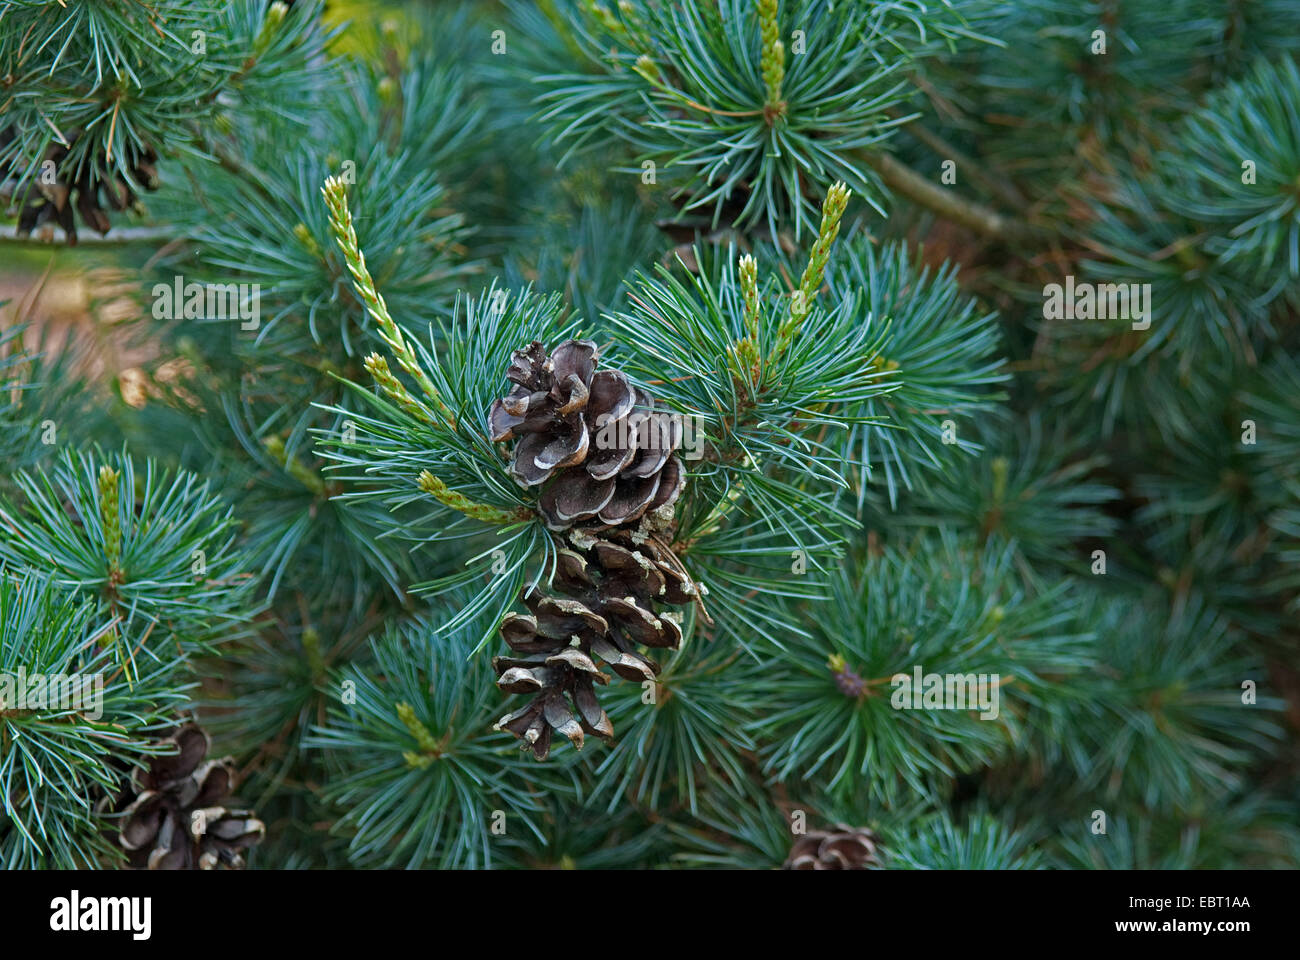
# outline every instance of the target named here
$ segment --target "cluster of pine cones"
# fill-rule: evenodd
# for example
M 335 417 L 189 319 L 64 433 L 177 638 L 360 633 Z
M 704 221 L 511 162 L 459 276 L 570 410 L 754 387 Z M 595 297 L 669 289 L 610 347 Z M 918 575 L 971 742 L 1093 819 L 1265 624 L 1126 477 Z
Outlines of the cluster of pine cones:
M 597 346 L 591 340 L 566 340 L 548 354 L 540 342 L 515 352 L 507 375 L 514 386 L 509 395 L 495 402 L 488 415 L 494 441 L 516 440 L 509 469 L 521 485 L 541 488 L 537 509 L 549 528 L 563 534 L 548 593 L 533 588 L 520 597 L 529 613 L 506 615 L 499 628 L 511 654 L 493 659 L 499 687 L 507 693 L 534 695 L 528 704 L 502 718 L 496 728 L 511 731 L 538 760 L 547 757 L 555 731 L 581 748 L 587 733 L 608 740 L 614 731 L 595 694 L 595 686 L 609 683 L 598 662 L 606 662 L 617 675 L 636 682 L 653 681 L 660 667 L 637 648 L 676 648 L 682 639 L 681 615 L 659 610 L 661 606 L 683 606 L 698 598 L 698 588 L 669 547 L 675 505 L 685 486 L 685 471 L 675 451 L 681 437 L 680 420 L 656 410 L 654 399 L 617 370 L 597 370 Z
M 240 869 L 245 866 L 244 852 L 264 839 L 265 827 L 251 811 L 231 808 L 223 804 L 236 783 L 232 758 L 205 760 L 210 746 L 208 735 L 196 725 L 186 723 L 163 740 L 176 747 L 177 753 L 154 757 L 147 768 L 137 768 L 129 787 L 112 800 L 101 803 L 101 812 L 109 814 L 116 841 L 126 851 L 131 868 L 155 870 Z
M 55 223 L 63 229 L 70 245 L 76 245 L 77 232 L 74 208 L 85 225 L 105 235 L 111 226 L 107 210 L 124 211 L 134 206 L 138 197 L 126 179 L 118 175 L 103 176 L 100 162 L 85 161 L 78 170 L 70 170 L 64 165 L 70 149 L 82 135 L 80 130 L 71 130 L 64 137 L 68 144 L 50 143 L 29 182 L 20 182 L 27 169 L 19 157 L 0 163 L 0 195 L 23 200 L 18 212 L 18 234 L 24 237 L 45 223 Z M 136 185 L 152 190 L 157 188 L 156 152 L 149 146 L 141 150 L 128 146 L 127 168 Z M 0 156 L 4 156 L 16 137 L 12 128 L 0 129 Z M 45 171 L 49 162 L 53 164 L 53 181 L 49 183 Z

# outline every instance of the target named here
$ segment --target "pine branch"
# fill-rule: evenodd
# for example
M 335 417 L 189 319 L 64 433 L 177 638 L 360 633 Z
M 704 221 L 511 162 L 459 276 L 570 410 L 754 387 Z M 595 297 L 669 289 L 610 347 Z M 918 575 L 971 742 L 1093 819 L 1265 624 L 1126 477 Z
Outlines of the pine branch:
M 511 524 L 531 520 L 534 515 L 531 509 L 521 507 L 513 510 L 503 510 L 472 501 L 463 495 L 451 490 L 446 484 L 424 469 L 418 477 L 418 486 L 441 503 L 473 519 L 492 524 Z
M 940 156 L 953 161 L 957 167 L 989 193 L 997 197 L 1010 208 L 1021 212 L 1028 206 L 1028 202 L 1011 180 L 997 177 L 982 164 L 933 132 L 918 117 L 909 120 L 904 128 L 906 132 Z
M 829 189 L 822 210 L 822 218 L 817 237 L 810 252 L 808 263 L 801 278 L 797 294 L 792 300 L 789 316 L 778 330 L 778 337 L 773 359 L 778 359 L 794 339 L 820 291 L 831 249 L 839 230 L 839 224 L 852 194 L 843 183 L 835 183 Z
M 434 402 L 447 425 L 454 426 L 455 418 L 423 369 L 418 358 L 389 312 L 383 297 L 377 290 L 365 262 L 352 221 L 346 194 L 346 185 L 341 178 L 330 176 L 321 190 L 330 212 L 330 222 L 336 241 L 343 253 L 357 291 L 380 330 L 380 335 L 393 351 L 402 370 L 413 378 L 427 397 Z
M 401 382 L 391 372 L 386 359 L 374 352 L 366 357 L 364 363 L 366 369 L 383 392 L 404 411 L 417 420 L 429 426 L 437 426 L 438 422 L 429 413 L 426 407 L 415 399 Z
M 1008 240 L 1025 240 L 1032 232 L 1027 225 L 1014 221 L 987 207 L 966 199 L 918 174 L 884 151 L 873 151 L 863 154 L 863 160 L 879 174 L 885 184 L 900 194 L 945 218 L 987 236 Z
M 106 557 L 109 568 L 109 583 L 116 586 L 124 574 L 119 565 L 121 545 L 121 534 L 119 516 L 118 473 L 106 465 L 100 468 L 98 476 L 98 486 L 104 535 Z
M 761 27 L 762 43 L 761 70 L 767 93 L 763 115 L 769 124 L 774 124 L 785 112 L 786 104 L 782 97 L 782 86 L 785 74 L 785 51 L 783 42 L 779 38 L 779 26 L 777 16 L 778 0 L 755 0 Z

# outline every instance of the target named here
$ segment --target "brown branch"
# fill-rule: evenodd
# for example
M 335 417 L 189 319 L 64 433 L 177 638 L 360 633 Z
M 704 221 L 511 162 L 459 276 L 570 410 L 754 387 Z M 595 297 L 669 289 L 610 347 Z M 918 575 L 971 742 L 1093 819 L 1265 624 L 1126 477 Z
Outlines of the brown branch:
M 1004 240 L 1023 239 L 1033 234 L 1028 225 L 1008 218 L 986 206 L 970 201 L 918 174 L 886 152 L 870 152 L 863 158 L 880 176 L 884 183 L 893 190 L 945 218 L 984 235 Z
M 972 157 L 959 150 L 917 120 L 912 120 L 901 128 L 935 153 L 954 162 L 958 168 L 992 195 L 998 197 L 1006 206 L 1022 211 L 1029 203 L 1011 181 L 999 179 L 985 171 L 982 165 Z

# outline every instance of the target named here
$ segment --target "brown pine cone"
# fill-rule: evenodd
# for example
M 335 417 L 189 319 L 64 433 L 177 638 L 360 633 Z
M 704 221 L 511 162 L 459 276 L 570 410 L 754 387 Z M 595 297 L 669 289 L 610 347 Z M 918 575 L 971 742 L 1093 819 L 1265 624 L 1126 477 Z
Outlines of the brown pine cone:
M 234 786 L 234 766 L 231 758 L 204 761 L 210 746 L 208 735 L 192 723 L 175 731 L 167 740 L 178 746 L 179 754 L 153 757 L 147 770 L 138 768 L 131 788 L 118 798 L 117 840 L 128 853 L 129 866 L 138 869 L 241 869 L 245 864 L 243 851 L 262 841 L 266 829 L 251 811 L 228 808 L 220 805 Z
M 677 418 L 655 407 L 654 399 L 616 370 L 597 370 L 597 347 L 593 341 L 571 339 L 559 344 L 549 356 L 539 341 L 514 353 L 507 376 L 515 385 L 510 394 L 493 403 L 489 416 L 493 441 L 516 439 L 510 469 L 522 486 L 543 486 L 538 508 L 549 528 L 560 531 L 589 520 L 612 526 L 632 524 L 646 514 L 671 508 L 685 486 L 685 473 L 674 451 L 681 440 L 681 425 Z
M 123 177 L 115 175 L 103 176 L 98 164 L 89 160 L 83 164 L 79 174 L 65 167 L 69 149 L 58 143 L 51 143 L 41 160 L 55 163 L 55 179 L 53 183 L 44 183 L 40 164 L 29 187 L 13 181 L 9 187 L 25 194 L 18 215 L 18 235 L 27 235 L 45 223 L 55 222 L 64 230 L 70 245 L 77 243 L 76 221 L 73 215 L 74 206 L 85 224 L 102 234 L 108 234 L 111 225 L 105 208 L 122 212 L 134 205 L 138 197 Z M 128 168 L 136 184 L 150 190 L 158 188 L 157 153 L 150 146 L 140 149 L 128 145 Z M 24 172 L 19 158 L 12 158 L 0 174 L 0 182 L 19 177 Z M 10 127 L 0 132 L 0 151 L 13 141 L 16 135 Z M 70 145 L 76 143 L 83 131 L 73 129 L 64 137 Z
M 789 870 L 857 870 L 880 866 L 875 835 L 867 828 L 853 828 L 840 823 L 833 831 L 816 831 L 798 837 L 783 867 Z
M 655 611 L 658 604 L 683 605 L 695 599 L 697 586 L 653 542 L 624 531 L 606 531 L 598 536 L 574 530 L 569 539 L 577 549 L 561 548 L 551 584 L 558 597 L 531 590 L 521 598 L 529 614 L 507 614 L 498 628 L 513 654 L 492 660 L 500 688 L 507 693 L 535 694 L 528 705 L 504 717 L 495 727 L 515 734 L 539 761 L 547 757 L 555 730 L 581 749 L 586 733 L 610 740 L 614 729 L 595 696 L 595 685 L 609 683 L 597 662 L 605 662 L 622 678 L 638 682 L 653 680 L 660 670 L 657 664 L 637 651 L 638 646 L 675 649 L 683 638 L 679 618 Z

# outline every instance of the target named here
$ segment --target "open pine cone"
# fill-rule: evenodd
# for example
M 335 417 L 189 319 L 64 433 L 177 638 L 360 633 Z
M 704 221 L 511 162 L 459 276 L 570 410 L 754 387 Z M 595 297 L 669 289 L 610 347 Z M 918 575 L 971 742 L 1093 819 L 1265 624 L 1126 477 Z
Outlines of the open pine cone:
M 685 473 L 674 451 L 681 439 L 681 423 L 655 406 L 653 398 L 616 370 L 597 370 L 597 346 L 593 341 L 571 339 L 559 344 L 549 356 L 539 341 L 514 352 L 507 376 L 515 385 L 509 395 L 493 403 L 489 415 L 493 441 L 516 439 L 510 469 L 520 484 L 531 487 L 544 484 L 538 508 L 548 526 L 558 531 L 589 520 L 613 526 L 632 524 L 647 513 L 672 507 L 685 485 Z
M 24 237 L 45 223 L 55 222 L 65 231 L 70 245 L 77 243 L 77 232 L 73 209 L 79 213 L 83 223 L 102 234 L 107 234 L 112 227 L 106 210 L 124 211 L 136 204 L 136 194 L 125 178 L 116 175 L 102 176 L 98 164 L 86 161 L 79 172 L 67 169 L 64 163 L 70 149 L 59 143 L 51 143 L 40 160 L 55 163 L 54 183 L 44 183 L 39 164 L 29 189 L 16 181 L 24 173 L 17 160 L 10 161 L 6 169 L 0 169 L 0 184 L 7 190 L 25 190 L 24 202 L 18 212 L 17 232 Z M 128 169 L 135 184 L 150 190 L 157 188 L 156 152 L 150 146 L 140 149 L 128 144 Z M 0 153 L 15 139 L 11 127 L 0 131 Z M 81 135 L 81 130 L 72 130 L 65 137 L 71 147 Z
M 655 679 L 659 665 L 636 651 L 638 646 L 675 649 L 683 638 L 679 618 L 655 610 L 658 604 L 682 605 L 693 601 L 697 587 L 652 539 L 645 539 L 626 531 L 612 530 L 596 535 L 574 530 L 569 538 L 576 549 L 560 549 L 552 584 L 559 597 L 531 590 L 522 597 L 529 614 L 507 614 L 499 628 L 512 653 L 492 660 L 500 688 L 507 693 L 535 694 L 528 705 L 502 718 L 496 728 L 511 731 L 538 760 L 547 758 L 554 730 L 581 748 L 587 733 L 609 740 L 614 729 L 595 696 L 595 685 L 609 683 L 597 661 L 607 662 L 617 675 L 636 682 Z
M 813 831 L 797 838 L 783 867 L 790 870 L 859 870 L 880 866 L 875 835 L 867 828 L 853 828 L 840 823 L 831 831 Z
M 187 869 L 240 869 L 245 865 L 243 851 L 262 841 L 266 829 L 251 811 L 228 808 L 220 804 L 234 786 L 234 770 L 232 758 L 204 761 L 210 746 L 208 735 L 193 724 L 181 727 L 166 739 L 178 746 L 179 754 L 153 757 L 147 770 L 138 769 L 131 787 L 117 800 L 117 836 L 133 868 L 168 870 Z

